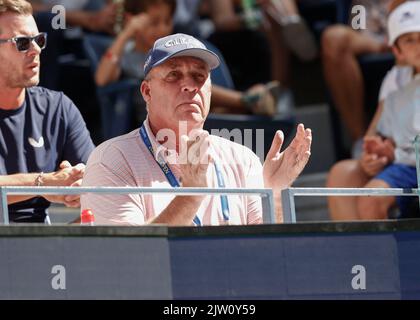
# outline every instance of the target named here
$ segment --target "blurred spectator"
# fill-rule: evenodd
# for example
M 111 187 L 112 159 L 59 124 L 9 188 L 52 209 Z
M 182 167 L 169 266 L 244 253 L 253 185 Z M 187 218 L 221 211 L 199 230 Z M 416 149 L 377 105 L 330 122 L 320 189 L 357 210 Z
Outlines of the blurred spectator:
M 352 154 L 356 156 L 360 154 L 363 134 L 364 134 L 367 126 L 364 107 L 364 82 L 361 69 L 357 59 L 359 55 L 370 53 L 378 53 L 388 51 L 389 48 L 386 42 L 386 17 L 391 0 L 353 0 L 351 5 L 361 5 L 365 7 L 366 11 L 366 29 L 356 30 L 347 25 L 336 25 L 328 27 L 322 35 L 322 53 L 324 72 L 325 78 L 335 106 L 349 133 L 350 137 L 354 144 Z
M 257 1 L 247 0 L 240 1 L 232 0 L 209 0 L 210 16 L 215 24 L 215 31 L 208 39 L 217 46 L 225 57 L 228 65 L 231 69 L 235 84 L 239 89 L 247 89 L 250 85 L 260 82 L 265 82 L 269 79 L 279 81 L 282 87 L 282 103 L 293 106 L 293 98 L 290 89 L 290 52 L 294 53 L 303 60 L 310 60 L 315 58 L 317 54 L 317 48 L 314 39 L 305 22 L 299 14 L 298 9 L 294 0 L 261 0 Z
M 417 188 L 415 157 L 413 142 L 415 136 L 420 133 L 420 125 L 418 120 L 419 106 L 418 91 L 420 87 L 420 61 L 419 57 L 420 49 L 420 1 L 408 1 L 400 5 L 401 1 L 394 2 L 388 23 L 389 37 L 389 43 L 398 61 L 405 63 L 406 67 L 397 67 L 389 73 L 384 81 L 382 92 L 388 89 L 388 94 L 380 105 L 366 136 L 363 142 L 363 151 L 360 159 L 345 160 L 338 163 L 331 169 L 326 186 L 333 187 L 399 188 Z M 391 211 L 397 204 L 402 218 L 411 215 L 411 206 L 413 198 L 407 197 L 391 197 L 329 197 L 330 217 L 335 220 L 375 219 L 386 219 L 391 216 Z M 405 83 L 395 82 L 398 74 L 405 75 Z

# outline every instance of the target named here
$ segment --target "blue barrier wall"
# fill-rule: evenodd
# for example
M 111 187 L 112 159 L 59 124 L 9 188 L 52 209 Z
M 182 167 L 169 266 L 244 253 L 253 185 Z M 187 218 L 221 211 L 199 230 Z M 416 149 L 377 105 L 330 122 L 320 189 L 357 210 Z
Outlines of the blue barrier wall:
M 131 227 L 29 226 L 0 226 L 0 299 L 242 299 L 420 299 L 420 220 L 395 222 L 321 223 L 284 225 L 169 228 L 163 226 Z
M 326 235 L 313 234 L 302 236 L 264 236 L 229 238 L 208 238 L 195 240 L 191 238 L 170 241 L 171 263 L 174 297 L 190 299 L 198 298 L 209 299 L 259 299 L 354 298 L 397 299 L 401 298 L 400 289 L 397 244 L 392 234 L 369 235 L 365 234 L 334 234 Z M 354 265 L 363 265 L 366 271 L 366 290 L 355 290 L 352 286 L 352 280 L 354 276 L 351 272 Z

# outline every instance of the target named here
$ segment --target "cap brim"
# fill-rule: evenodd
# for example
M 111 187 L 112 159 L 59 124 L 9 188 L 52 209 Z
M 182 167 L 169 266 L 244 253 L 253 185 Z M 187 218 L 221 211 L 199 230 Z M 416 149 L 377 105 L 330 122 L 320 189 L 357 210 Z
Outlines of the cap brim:
M 420 25 L 412 25 L 414 26 L 407 27 L 401 30 L 396 34 L 395 34 L 393 38 L 389 40 L 389 45 L 392 46 L 393 46 L 398 38 L 403 35 L 408 33 L 415 32 L 420 32 Z
M 163 59 L 160 61 L 156 62 L 153 66 L 154 67 L 158 66 L 166 61 L 171 58 L 183 56 L 190 57 L 194 57 L 202 60 L 207 63 L 210 69 L 212 70 L 216 68 L 220 65 L 220 60 L 218 56 L 213 52 L 207 49 L 197 48 L 186 48 L 175 53 L 167 56 Z
M 220 65 L 220 61 L 218 56 L 213 52 L 207 49 L 195 48 L 189 48 L 182 50 L 170 56 L 170 58 L 182 56 L 188 56 L 197 58 L 202 60 L 206 62 L 209 66 L 211 70 L 216 68 Z

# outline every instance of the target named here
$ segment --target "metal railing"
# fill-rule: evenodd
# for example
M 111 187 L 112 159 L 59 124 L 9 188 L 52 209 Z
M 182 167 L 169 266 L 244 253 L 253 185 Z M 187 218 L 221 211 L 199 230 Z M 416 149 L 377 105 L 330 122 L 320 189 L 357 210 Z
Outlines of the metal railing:
M 200 194 L 209 195 L 217 195 L 221 194 L 226 195 L 261 195 L 263 215 L 263 222 L 267 224 L 274 223 L 275 219 L 273 196 L 272 189 L 223 188 L 163 188 L 141 187 L 34 187 L 20 187 L 4 186 L 0 188 L 0 206 L 2 213 L 0 216 L 0 223 L 9 224 L 9 217 L 7 199 L 7 195 L 43 195 L 62 194 L 69 195 L 89 193 L 114 194 L 162 194 L 169 193 L 173 195 L 196 195 Z
M 282 200 L 283 218 L 285 223 L 296 223 L 296 211 L 294 197 L 297 196 L 419 196 L 419 206 L 420 204 L 420 189 L 382 188 L 290 188 L 282 191 Z M 420 135 L 417 135 L 413 142 L 416 158 L 416 162 L 417 184 L 419 188 L 420 184 Z
M 296 213 L 294 196 L 299 196 L 420 196 L 420 189 L 386 188 L 289 188 L 282 191 L 282 200 L 283 218 L 285 223 L 296 223 Z
M 416 135 L 415 140 L 414 138 L 414 143 L 416 158 L 416 167 L 417 181 L 417 185 L 419 189 L 420 187 L 420 135 Z M 419 206 L 420 204 L 420 195 L 419 197 Z
M 103 193 L 108 194 L 116 193 L 121 194 L 133 194 L 137 193 L 148 194 L 156 194 L 169 193 L 175 195 L 195 195 L 199 194 L 212 195 L 224 194 L 227 195 L 256 194 L 260 195 L 262 200 L 263 222 L 267 224 L 275 223 L 275 212 L 272 189 L 222 188 L 163 188 L 141 187 L 20 187 L 4 186 L 0 188 L 0 207 L 2 211 L 0 215 L 0 223 L 9 224 L 9 220 L 7 200 L 7 194 L 22 195 L 61 194 Z M 418 196 L 420 205 L 420 189 L 384 188 L 289 188 L 282 191 L 282 202 L 283 218 L 285 223 L 296 223 L 296 219 L 295 196 Z M 416 157 L 416 163 L 417 181 L 419 187 L 420 185 L 420 135 L 417 135 L 413 141 Z

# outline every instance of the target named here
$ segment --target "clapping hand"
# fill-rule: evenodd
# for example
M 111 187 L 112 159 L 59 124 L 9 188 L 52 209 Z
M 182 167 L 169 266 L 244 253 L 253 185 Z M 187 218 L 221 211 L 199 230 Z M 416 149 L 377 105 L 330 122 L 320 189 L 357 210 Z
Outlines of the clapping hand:
M 62 161 L 59 167 L 60 169 L 54 172 L 45 175 L 43 186 L 81 186 L 83 176 L 85 169 L 85 165 L 81 163 L 77 164 L 76 166 L 72 166 L 68 161 Z M 44 197 L 51 202 L 62 203 L 69 207 L 80 207 L 80 195 L 45 195 Z
M 213 159 L 210 153 L 210 137 L 208 132 L 204 130 L 199 130 L 193 137 L 181 136 L 181 145 L 183 149 L 180 153 L 179 162 L 180 160 L 181 182 L 183 187 L 208 187 L 207 175 L 207 171 L 210 164 L 213 163 Z
M 288 147 L 282 152 L 280 152 L 284 139 L 284 135 L 282 131 L 277 131 L 273 140 L 272 145 L 268 153 L 263 166 L 263 174 L 265 186 L 273 189 L 273 191 L 278 193 L 282 190 L 291 186 L 292 184 L 302 171 L 308 162 L 311 152 L 311 148 L 312 136 L 311 129 L 305 129 L 303 124 L 299 124 L 297 128 L 297 132 L 295 137 Z

